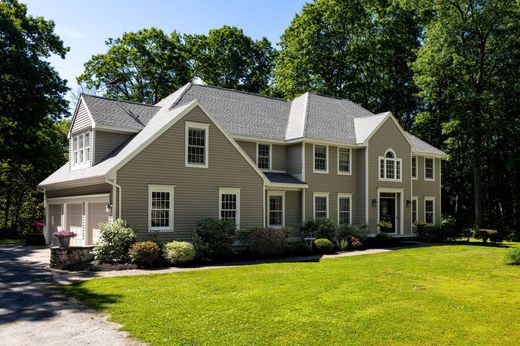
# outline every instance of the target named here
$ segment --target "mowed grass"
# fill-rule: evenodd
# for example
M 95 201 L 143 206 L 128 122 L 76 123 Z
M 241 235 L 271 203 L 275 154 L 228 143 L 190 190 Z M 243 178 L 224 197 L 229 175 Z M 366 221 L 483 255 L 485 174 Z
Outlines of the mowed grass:
M 0 238 L 0 245 L 6 245 L 21 244 L 25 242 L 25 238 L 19 237 L 11 237 L 7 238 Z
M 119 323 L 134 337 L 154 345 L 386 345 L 409 344 L 517 345 L 520 338 L 520 267 L 504 265 L 503 259 L 507 248 L 473 245 L 452 245 L 400 250 L 378 254 L 328 259 L 304 263 L 279 263 L 158 275 L 96 279 L 65 287 L 67 292 L 92 306 L 111 314 L 111 320 Z

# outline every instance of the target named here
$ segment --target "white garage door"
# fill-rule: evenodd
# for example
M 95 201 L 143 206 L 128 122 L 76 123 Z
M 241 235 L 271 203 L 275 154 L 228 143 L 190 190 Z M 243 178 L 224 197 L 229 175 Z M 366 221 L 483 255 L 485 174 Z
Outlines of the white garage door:
M 85 239 L 85 234 L 83 230 L 83 203 L 72 203 L 67 205 L 67 212 L 68 222 L 67 222 L 69 230 L 76 233 L 77 237 L 71 238 L 70 245 L 75 246 L 80 246 L 84 245 Z
M 108 215 L 106 212 L 106 203 L 89 203 L 89 237 L 92 245 L 99 240 L 99 227 L 100 223 L 108 223 Z
M 58 227 L 62 227 L 62 204 L 49 204 L 48 207 L 49 223 L 48 227 L 47 242 L 52 245 L 58 245 L 58 239 L 52 235 L 58 231 Z

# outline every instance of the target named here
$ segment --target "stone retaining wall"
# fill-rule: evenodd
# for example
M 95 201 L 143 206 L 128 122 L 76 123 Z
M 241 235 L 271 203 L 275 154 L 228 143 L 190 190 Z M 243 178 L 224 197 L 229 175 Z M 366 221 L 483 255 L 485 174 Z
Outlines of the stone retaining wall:
M 50 267 L 60 269 L 65 269 L 70 266 L 78 264 L 92 261 L 95 257 L 90 253 L 93 247 L 86 246 L 84 247 L 67 247 L 69 248 L 53 247 L 51 248 Z

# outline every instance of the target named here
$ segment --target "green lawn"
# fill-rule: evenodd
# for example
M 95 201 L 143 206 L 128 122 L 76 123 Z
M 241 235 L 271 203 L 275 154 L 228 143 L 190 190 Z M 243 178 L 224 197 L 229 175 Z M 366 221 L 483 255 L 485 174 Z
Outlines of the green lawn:
M 92 306 L 111 314 L 113 321 L 121 323 L 132 336 L 155 345 L 193 344 L 222 345 L 316 345 L 376 344 L 383 345 L 408 344 L 481 344 L 517 345 L 520 338 L 520 267 L 502 264 L 506 248 L 472 245 L 454 245 L 395 251 L 373 255 L 326 259 L 317 262 L 268 264 L 160 275 L 96 279 L 66 287 L 66 291 Z
M 25 238 L 19 237 L 12 237 L 8 238 L 0 238 L 0 245 L 5 245 L 20 244 L 25 242 Z

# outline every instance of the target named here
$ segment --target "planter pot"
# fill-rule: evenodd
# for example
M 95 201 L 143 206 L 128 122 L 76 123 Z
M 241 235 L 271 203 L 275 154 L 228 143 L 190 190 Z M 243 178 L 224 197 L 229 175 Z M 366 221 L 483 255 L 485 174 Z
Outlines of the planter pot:
M 25 244 L 28 245 L 45 245 L 45 237 L 43 233 L 27 233 L 25 237 Z
M 60 247 L 64 248 L 68 248 L 70 244 L 70 238 L 68 237 L 59 237 L 58 239 Z

